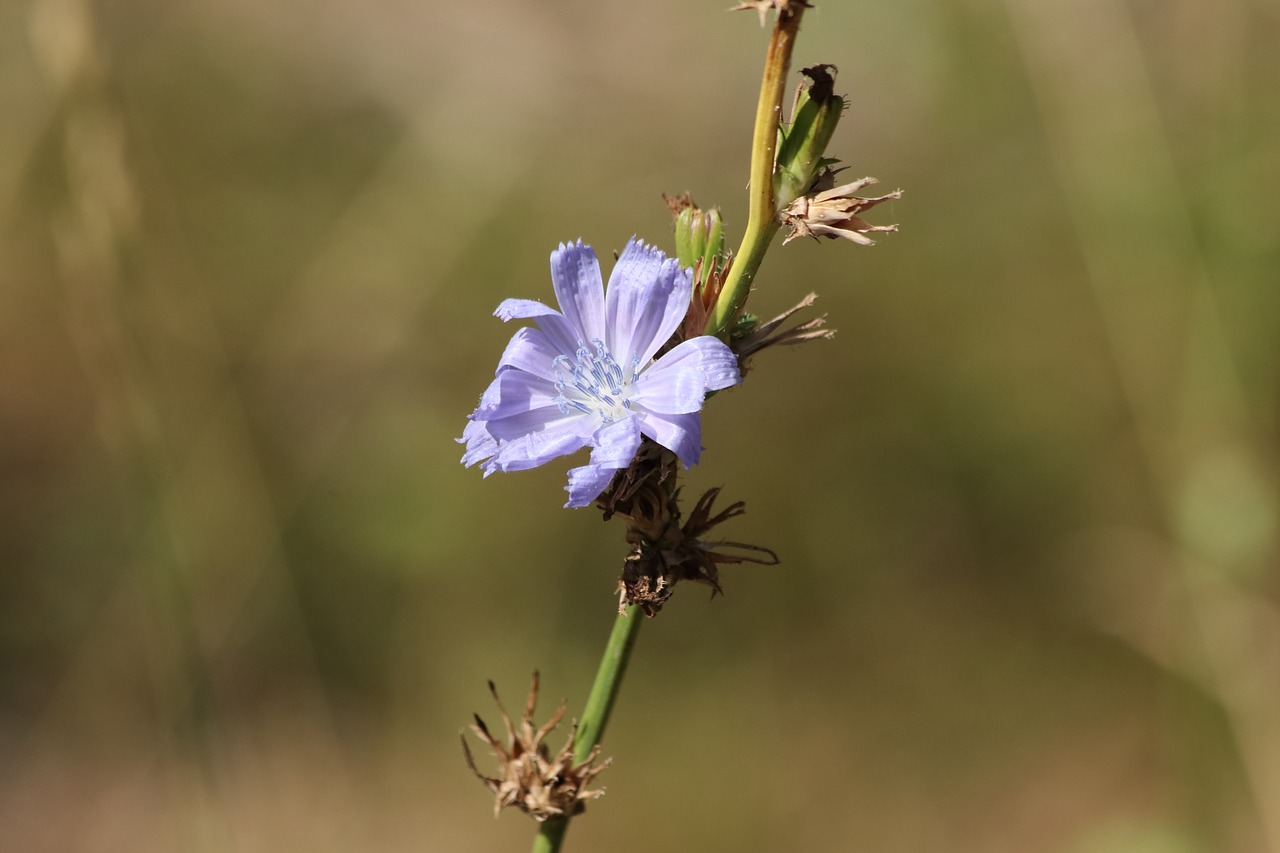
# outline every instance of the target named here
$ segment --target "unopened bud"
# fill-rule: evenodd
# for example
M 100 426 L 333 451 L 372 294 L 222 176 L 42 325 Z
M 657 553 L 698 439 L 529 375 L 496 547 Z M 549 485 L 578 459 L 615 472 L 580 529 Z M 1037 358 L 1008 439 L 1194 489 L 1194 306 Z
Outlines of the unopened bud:
M 676 256 L 682 267 L 693 268 L 701 260 L 703 269 L 709 269 L 713 261 L 722 257 L 724 253 L 724 238 L 722 217 L 718 209 L 705 211 L 691 205 L 680 210 L 675 216 L 675 234 Z
M 680 266 L 693 271 L 693 287 L 691 303 L 684 322 L 678 333 L 683 340 L 702 335 L 710 311 L 717 299 L 730 263 L 730 256 L 725 247 L 724 223 L 719 209 L 703 210 L 696 206 L 689 195 L 685 193 L 679 196 L 663 196 L 674 219 L 675 256 Z
M 834 94 L 834 65 L 816 65 L 801 71 L 809 80 L 808 86 L 800 86 L 789 122 L 780 126 L 780 140 L 776 156 L 775 195 L 778 210 L 810 191 L 824 167 L 836 162 L 823 156 L 845 107 L 844 97 Z

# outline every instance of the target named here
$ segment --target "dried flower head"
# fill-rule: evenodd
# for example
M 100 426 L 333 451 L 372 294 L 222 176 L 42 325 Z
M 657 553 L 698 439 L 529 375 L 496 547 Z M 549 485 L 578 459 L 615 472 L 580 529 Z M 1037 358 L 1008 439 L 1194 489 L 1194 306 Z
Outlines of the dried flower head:
M 874 245 L 874 241 L 864 235 L 877 232 L 897 232 L 897 224 L 879 226 L 866 223 L 859 215 L 883 201 L 901 198 L 902 191 L 898 190 L 879 197 L 869 198 L 854 195 L 862 188 L 877 183 L 875 178 L 865 177 L 856 181 L 801 197 L 790 203 L 779 215 L 782 221 L 790 230 L 783 243 L 802 236 L 814 237 L 843 238 L 862 245 Z M 815 190 L 833 183 L 833 172 L 828 172 L 815 186 Z
M 499 764 L 499 776 L 489 778 L 478 772 L 464 733 L 462 744 L 468 767 L 495 795 L 495 817 L 506 807 L 514 806 L 540 822 L 551 818 L 578 814 L 585 809 L 585 801 L 603 795 L 603 789 L 587 790 L 587 786 L 610 762 L 596 763 L 600 750 L 597 744 L 582 762 L 573 762 L 573 743 L 577 730 L 576 722 L 572 725 L 566 744 L 553 756 L 544 741 L 563 718 L 566 707 L 564 701 L 544 725 L 535 729 L 532 722 L 539 685 L 539 674 L 534 671 L 529 695 L 518 729 L 514 726 L 491 680 L 489 688 L 501 714 L 506 730 L 505 745 L 492 735 L 481 718 L 476 714 L 472 731 L 489 745 Z
M 796 8 L 813 8 L 806 0 L 746 0 L 729 9 L 729 11 L 741 11 L 755 10 L 759 16 L 761 28 L 766 25 L 767 13 L 771 10 L 777 9 L 780 18 L 792 14 Z
M 701 582 L 711 587 L 714 595 L 720 592 L 718 565 L 750 563 L 775 566 L 780 560 L 771 549 L 743 543 L 703 538 L 712 528 L 745 512 L 745 504 L 738 501 L 717 514 L 712 510 L 719 488 L 705 492 L 683 524 L 675 481 L 675 457 L 660 446 L 646 441 L 630 467 L 620 473 L 598 502 L 607 516 L 619 515 L 627 521 L 626 539 L 631 546 L 619 583 L 620 610 L 638 604 L 649 617 L 656 615 L 673 594 L 675 585 L 682 580 Z

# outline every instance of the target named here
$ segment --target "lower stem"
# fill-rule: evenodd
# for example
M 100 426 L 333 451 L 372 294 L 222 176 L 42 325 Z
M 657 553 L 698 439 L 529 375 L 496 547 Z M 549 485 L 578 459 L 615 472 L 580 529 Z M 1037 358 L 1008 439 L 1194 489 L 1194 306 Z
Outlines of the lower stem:
M 633 605 L 627 607 L 618 614 L 608 640 L 574 740 L 574 762 L 582 762 L 601 740 L 620 687 L 642 618 L 639 609 Z M 566 816 L 541 822 L 531 853 L 558 853 L 571 817 Z
M 554 853 L 559 850 L 567 827 L 569 818 L 565 817 L 546 820 L 539 825 L 539 831 L 532 848 L 532 853 Z

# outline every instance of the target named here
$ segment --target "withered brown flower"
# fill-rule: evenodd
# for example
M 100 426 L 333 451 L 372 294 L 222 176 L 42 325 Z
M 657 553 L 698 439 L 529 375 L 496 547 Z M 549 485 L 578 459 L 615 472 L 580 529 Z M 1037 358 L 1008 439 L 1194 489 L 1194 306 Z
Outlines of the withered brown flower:
M 897 232 L 898 225 L 872 225 L 863 220 L 860 214 L 887 200 L 895 200 L 901 197 L 903 191 L 899 190 L 878 197 L 868 198 L 854 195 L 863 188 L 877 183 L 875 178 L 865 177 L 856 181 L 797 198 L 778 215 L 790 232 L 784 240 L 784 244 L 798 237 L 814 237 L 842 238 L 861 245 L 874 245 L 874 241 L 864 235 L 877 232 Z
M 574 762 L 573 745 L 577 730 L 577 722 L 572 724 L 566 744 L 554 756 L 544 741 L 563 718 L 567 705 L 563 701 L 547 722 L 535 729 L 532 722 L 539 686 L 539 673 L 534 671 L 526 705 L 518 729 L 514 726 L 491 680 L 488 686 L 502 717 L 506 731 L 506 743 L 502 742 L 490 732 L 481 718 L 475 714 L 472 731 L 489 745 L 499 765 L 499 776 L 489 777 L 478 772 L 464 733 L 462 744 L 468 767 L 495 795 L 495 817 L 506 807 L 513 806 L 540 822 L 550 818 L 575 815 L 585 810 L 585 801 L 603 795 L 604 789 L 588 789 L 588 785 L 611 761 L 597 762 L 600 750 L 597 744 L 582 762 Z
M 792 14 L 796 8 L 813 8 L 806 0 L 745 0 L 737 5 L 729 9 L 728 11 L 753 10 L 757 12 L 760 20 L 761 27 L 765 27 L 767 14 L 771 9 L 776 9 L 780 16 Z
M 607 516 L 620 515 L 627 521 L 626 539 L 631 546 L 619 582 L 620 610 L 635 604 L 652 618 L 670 598 L 677 583 L 685 579 L 710 585 L 713 595 L 720 592 L 718 565 L 750 563 L 775 566 L 780 560 L 771 549 L 750 544 L 703 538 L 712 528 L 745 512 L 745 503 L 740 501 L 715 514 L 712 510 L 720 489 L 704 492 L 683 524 L 675 481 L 675 456 L 656 444 L 646 443 L 628 468 L 621 472 L 598 502 Z

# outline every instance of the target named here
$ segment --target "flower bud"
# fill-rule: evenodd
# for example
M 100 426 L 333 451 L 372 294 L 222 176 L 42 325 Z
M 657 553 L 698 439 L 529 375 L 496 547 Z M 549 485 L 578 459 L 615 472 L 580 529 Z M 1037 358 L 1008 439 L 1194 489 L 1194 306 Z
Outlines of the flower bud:
M 844 97 L 834 94 L 834 65 L 815 65 L 801 71 L 810 80 L 807 89 L 803 84 L 797 94 L 789 124 L 783 123 L 780 127 L 774 179 L 776 204 L 779 210 L 809 191 L 824 168 L 836 161 L 823 156 L 845 107 Z
M 690 307 L 678 335 L 684 341 L 701 335 L 710 312 L 718 297 L 730 264 L 730 253 L 726 250 L 723 220 L 719 209 L 703 210 L 695 205 L 687 192 L 679 196 L 663 196 L 675 222 L 675 256 L 680 266 L 693 271 L 693 289 Z
M 722 217 L 718 209 L 704 211 L 691 204 L 675 214 L 675 235 L 676 257 L 682 267 L 693 268 L 702 260 L 702 269 L 710 269 L 713 261 L 724 256 L 724 238 Z

